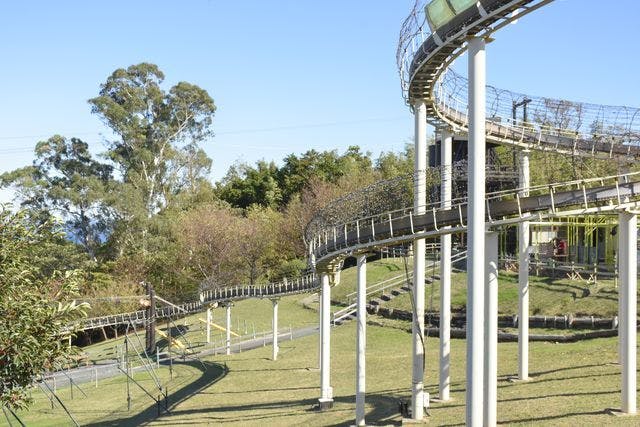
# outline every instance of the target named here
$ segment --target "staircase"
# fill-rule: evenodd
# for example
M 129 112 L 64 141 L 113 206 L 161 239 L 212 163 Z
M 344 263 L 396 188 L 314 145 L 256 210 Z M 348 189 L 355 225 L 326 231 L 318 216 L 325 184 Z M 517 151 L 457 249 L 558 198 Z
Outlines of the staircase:
M 410 292 L 413 276 L 413 272 L 409 270 L 408 274 L 401 274 L 367 286 L 366 298 L 373 297 L 367 301 L 369 306 L 378 307 L 400 295 Z M 347 295 L 347 306 L 333 313 L 331 321 L 333 325 L 340 325 L 351 320 L 356 319 L 356 291 Z M 453 255 L 451 259 L 452 264 L 467 258 L 467 251 L 462 251 Z M 439 267 L 440 261 L 433 262 L 425 267 L 425 270 L 431 269 Z M 425 276 L 425 280 L 430 283 L 435 279 L 439 279 L 439 275 L 433 278 Z

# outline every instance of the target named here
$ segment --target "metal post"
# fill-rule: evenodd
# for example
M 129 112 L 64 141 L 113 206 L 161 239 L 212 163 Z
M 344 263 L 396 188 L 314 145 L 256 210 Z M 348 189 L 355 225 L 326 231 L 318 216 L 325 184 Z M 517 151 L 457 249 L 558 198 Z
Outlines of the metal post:
M 425 239 L 416 239 L 413 243 L 414 261 L 413 274 L 414 272 L 413 287 L 414 309 L 412 327 L 412 397 L 411 404 L 413 420 L 419 421 L 423 419 L 424 411 L 424 289 L 425 263 Z M 426 124 L 426 108 L 425 101 L 421 99 L 414 104 L 415 124 L 415 151 L 414 174 L 414 213 L 417 215 L 426 213 L 426 179 L 427 157 Z
M 279 350 L 278 339 L 278 305 L 279 299 L 275 298 L 272 299 L 273 309 L 273 318 L 272 323 L 273 335 L 272 342 L 273 346 L 272 357 L 274 361 L 277 360 L 278 350 Z
M 212 315 L 212 311 L 211 307 L 208 307 L 206 313 L 206 334 L 207 344 L 211 344 L 211 331 Z
M 149 305 L 146 311 L 147 313 L 146 346 L 146 350 L 147 354 L 154 354 L 156 351 L 156 305 L 155 292 L 152 284 L 147 283 L 147 292 L 149 296 Z
M 131 374 L 129 359 L 128 340 L 128 336 L 125 336 L 125 355 L 124 353 L 125 361 L 125 365 L 127 381 L 126 383 L 127 403 L 127 409 L 129 412 L 131 408 L 131 404 L 130 381 L 130 372 Z
M 367 315 L 366 308 L 366 255 L 359 255 L 357 258 L 357 303 L 356 312 L 357 312 L 356 359 L 356 426 L 366 426 L 365 418 L 366 362 L 366 319 Z
M 231 305 L 229 302 L 226 306 L 226 355 L 230 355 L 231 353 Z
M 331 308 L 330 301 L 330 291 L 329 275 L 326 273 L 321 273 L 321 297 L 322 301 L 321 310 L 321 365 L 320 369 L 321 383 L 321 396 L 319 400 L 319 405 L 321 410 L 328 409 L 333 406 L 333 392 L 330 383 L 330 312 Z
M 497 408 L 497 357 L 498 297 L 498 232 L 487 232 L 485 244 L 486 269 L 485 300 L 485 340 L 484 351 L 485 355 L 484 368 L 484 427 L 496 426 Z
M 519 272 L 518 276 L 519 280 L 518 341 L 518 376 L 519 380 L 528 380 L 529 354 L 529 276 L 529 222 L 523 222 L 518 225 L 519 259 Z M 529 150 L 524 150 L 520 153 L 519 172 L 519 186 L 523 189 L 520 193 L 521 198 L 529 195 L 528 189 L 530 185 L 529 154 Z
M 451 234 L 445 234 L 440 237 L 441 245 L 440 276 L 440 292 L 441 296 L 440 305 L 440 353 L 439 398 L 442 402 L 450 400 L 450 334 L 451 308 Z M 452 195 L 452 150 L 453 136 L 451 132 L 443 129 L 441 136 L 441 204 L 443 208 L 450 208 Z
M 484 271 L 485 263 L 483 254 L 485 247 L 485 165 L 486 147 L 485 132 L 486 70 L 485 39 L 476 37 L 468 40 L 469 110 L 469 166 L 468 175 L 469 201 L 467 213 L 468 221 L 468 252 L 467 269 L 468 273 L 467 284 L 468 293 L 467 300 L 467 357 L 466 422 L 467 426 L 481 426 L 483 421 L 483 377 L 484 341 L 483 337 L 484 327 L 483 315 L 484 297 Z
M 319 327 L 318 344 L 318 369 L 321 369 L 322 365 L 322 348 L 323 326 L 323 320 L 322 316 L 323 310 L 323 304 L 322 295 L 320 291 L 318 294 L 318 317 L 319 315 L 318 322 Z
M 619 251 L 620 297 L 620 302 L 622 318 L 620 323 L 621 375 L 622 379 L 621 408 L 622 412 L 628 414 L 637 414 L 636 398 L 637 338 L 637 226 L 637 215 L 624 212 L 619 214 Z

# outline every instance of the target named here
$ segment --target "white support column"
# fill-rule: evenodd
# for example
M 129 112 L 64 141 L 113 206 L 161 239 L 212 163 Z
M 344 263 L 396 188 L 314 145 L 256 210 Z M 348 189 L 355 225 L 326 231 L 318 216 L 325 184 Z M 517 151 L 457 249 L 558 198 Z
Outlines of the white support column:
M 439 330 L 440 336 L 440 353 L 439 398 L 442 402 L 450 400 L 450 333 L 451 311 L 451 234 L 441 235 L 440 286 L 440 326 Z M 453 135 L 450 131 L 442 129 L 441 138 L 441 204 L 443 208 L 450 208 L 452 195 L 452 151 Z
M 622 317 L 620 324 L 621 376 L 622 380 L 621 407 L 622 412 L 628 414 L 636 414 L 637 410 L 636 398 L 637 368 L 637 234 L 637 215 L 624 212 L 619 214 L 619 229 L 618 233 L 619 243 L 618 257 L 619 261 L 619 276 L 620 304 Z
M 366 320 L 367 316 L 366 305 L 366 255 L 358 255 L 357 260 L 357 304 L 356 311 L 357 315 L 356 360 L 356 417 L 355 426 L 366 426 L 365 413 L 366 355 Z
M 273 315 L 272 326 L 273 332 L 272 345 L 273 343 L 272 359 L 276 362 L 279 349 L 278 340 L 278 307 L 279 299 L 275 297 L 272 301 L 273 307 Z
M 226 354 L 229 355 L 231 354 L 231 305 L 229 302 L 226 306 Z
M 326 273 L 321 273 L 321 297 L 322 301 L 321 308 L 321 365 L 320 369 L 321 389 L 321 396 L 319 400 L 321 410 L 331 408 L 333 403 L 332 388 L 330 384 L 330 313 L 331 309 L 330 300 L 330 291 L 329 275 Z
M 318 297 L 318 321 L 319 329 L 318 327 L 319 332 L 318 339 L 318 369 L 321 369 L 322 365 L 322 344 L 323 330 L 322 317 L 323 309 L 322 298 L 322 294 L 319 290 Z
M 414 264 L 413 269 L 413 287 L 414 309 L 412 327 L 412 399 L 411 403 L 412 419 L 418 421 L 423 419 L 424 412 L 424 326 L 425 286 L 424 282 L 425 272 L 425 239 L 416 239 L 413 243 Z M 426 212 L 426 173 L 427 165 L 426 106 L 424 100 L 417 100 L 414 106 L 415 122 L 415 152 L 414 175 L 414 213 L 418 215 Z
M 489 427 L 496 426 L 497 420 L 497 347 L 498 341 L 497 337 L 498 319 L 498 232 L 487 232 L 485 244 L 486 269 L 485 300 L 485 338 L 484 351 L 485 355 L 484 368 L 484 427 Z
M 211 307 L 208 307 L 206 313 L 206 330 L 207 344 L 211 343 L 211 331 L 212 315 L 212 311 Z
M 485 221 L 485 167 L 486 145 L 485 133 L 486 71 L 485 39 L 476 37 L 468 40 L 469 110 L 469 168 L 468 172 L 469 202 L 467 211 L 468 223 L 468 251 L 467 270 L 468 274 L 467 285 L 468 292 L 467 301 L 467 373 L 466 406 L 466 425 L 472 427 L 481 426 L 483 422 L 483 403 L 484 333 L 484 277 Z
M 519 272 L 518 276 L 519 280 L 518 319 L 518 379 L 524 381 L 529 380 L 529 243 L 529 222 L 523 222 L 518 225 L 518 242 Z M 520 152 L 519 161 L 519 186 L 523 189 L 520 193 L 520 197 L 527 197 L 529 193 L 528 189 L 530 186 L 529 151 L 524 150 Z

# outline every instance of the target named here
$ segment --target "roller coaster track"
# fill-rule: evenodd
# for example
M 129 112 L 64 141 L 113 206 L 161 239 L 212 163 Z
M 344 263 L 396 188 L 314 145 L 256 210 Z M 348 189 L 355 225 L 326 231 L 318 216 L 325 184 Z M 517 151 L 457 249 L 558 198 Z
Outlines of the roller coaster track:
M 451 208 L 442 208 L 440 203 L 428 205 L 424 214 L 415 214 L 413 207 L 381 213 L 367 218 L 360 218 L 341 224 L 327 227 L 316 234 L 311 243 L 312 251 L 315 257 L 316 270 L 331 270 L 344 258 L 356 253 L 369 251 L 373 248 L 410 242 L 418 238 L 425 238 L 466 231 L 466 224 L 468 201 L 465 197 L 454 201 Z M 486 223 L 488 228 L 554 217 L 594 214 L 625 209 L 640 209 L 640 173 L 624 175 L 569 182 L 540 187 L 533 187 L 528 190 L 534 193 L 546 191 L 546 194 L 520 197 L 521 189 L 489 193 L 486 202 Z
M 453 60 L 465 52 L 468 36 L 489 36 L 495 31 L 551 2 L 553 0 L 483 0 L 477 3 L 483 7 L 472 7 L 457 15 L 434 33 L 429 32 L 425 9 L 428 0 L 417 0 L 412 12 L 403 24 L 396 58 L 402 84 L 403 93 L 408 103 L 415 99 L 425 99 L 428 121 L 435 126 L 448 125 L 458 131 L 467 132 L 468 121 L 467 110 L 467 80 L 447 68 Z M 488 86 L 486 137 L 488 141 L 530 149 L 549 151 L 561 154 L 600 157 L 640 157 L 640 112 L 637 108 L 604 106 L 547 98 L 532 97 Z M 516 121 L 511 117 L 512 101 L 525 99 L 529 101 L 531 114 L 536 120 L 525 123 Z
M 396 57 L 405 99 L 409 104 L 416 99 L 426 100 L 428 122 L 435 126 L 446 125 L 463 134 L 469 128 L 466 100 L 467 80 L 447 67 L 466 50 L 468 36 L 489 36 L 506 25 L 548 4 L 553 0 L 482 0 L 441 27 L 434 33 L 430 32 L 424 9 L 428 0 L 417 0 L 411 13 L 403 25 Z M 631 160 L 640 156 L 640 111 L 636 108 L 600 106 L 546 98 L 534 98 L 488 86 L 486 140 L 502 144 L 568 155 Z M 392 196 L 410 206 L 405 196 L 412 184 L 405 179 L 398 179 L 362 190 L 361 199 L 367 199 L 367 215 L 353 216 L 347 219 L 320 212 L 307 232 L 311 255 L 316 271 L 335 271 L 345 257 L 379 248 L 410 242 L 417 238 L 437 236 L 466 230 L 467 198 L 452 200 L 452 208 L 440 208 L 440 202 L 426 205 L 426 214 L 415 214 L 413 207 L 376 211 L 373 197 L 393 185 Z M 640 208 L 640 175 L 633 173 L 622 175 L 561 183 L 526 189 L 533 195 L 521 198 L 523 188 L 487 194 L 487 227 L 494 227 L 538 219 Z M 201 311 L 209 304 L 252 298 L 267 298 L 317 290 L 319 285 L 316 275 L 309 275 L 299 281 L 260 286 L 244 286 L 228 287 L 206 292 L 201 300 L 177 307 L 165 307 L 157 311 L 157 318 Z M 80 329 L 87 329 L 146 321 L 144 311 L 81 320 L 76 326 Z M 533 122 L 519 122 L 509 117 L 512 100 L 531 99 Z M 347 197 L 332 203 L 332 210 L 353 211 L 345 206 L 351 199 Z
M 201 293 L 199 301 L 190 302 L 179 305 L 172 305 L 156 308 L 155 317 L 157 319 L 188 315 L 203 311 L 213 304 L 220 304 L 252 298 L 274 298 L 302 293 L 315 291 L 319 285 L 315 274 L 310 273 L 299 278 L 280 283 L 275 283 L 264 285 L 228 286 L 205 291 Z M 82 319 L 72 326 L 74 330 L 86 330 L 125 325 L 143 325 L 148 321 L 146 311 L 141 310 L 133 312 Z
M 460 133 L 468 132 L 467 80 L 448 69 L 453 60 L 465 52 L 469 36 L 487 37 L 506 25 L 548 4 L 553 0 L 481 0 L 458 14 L 431 33 L 425 8 L 430 1 L 417 0 L 411 13 L 403 24 L 396 58 L 405 99 L 410 106 L 414 100 L 425 100 L 427 110 L 427 120 L 431 125 L 449 127 Z M 487 106 L 486 139 L 496 143 L 561 154 L 632 161 L 640 155 L 640 110 L 628 107 L 599 106 L 555 99 L 530 97 L 487 86 Z M 307 234 L 317 271 L 332 270 L 346 257 L 380 247 L 410 242 L 414 239 L 466 231 L 467 201 L 466 197 L 454 201 L 451 208 L 441 208 L 439 202 L 427 205 L 425 214 L 417 214 L 404 197 L 405 208 L 370 213 L 367 217 L 345 219 L 321 213 Z M 640 200 L 640 175 L 632 174 L 547 185 L 536 188 L 511 190 L 487 194 L 486 226 L 491 227 L 566 215 L 582 215 L 626 209 L 636 209 Z M 528 98 L 534 122 L 520 122 L 510 117 L 513 101 Z M 343 198 L 344 206 L 340 206 L 340 201 L 331 207 L 334 212 L 349 211 L 348 198 Z M 413 187 L 411 181 L 404 184 L 405 191 Z M 531 197 L 521 197 L 524 191 L 531 191 Z

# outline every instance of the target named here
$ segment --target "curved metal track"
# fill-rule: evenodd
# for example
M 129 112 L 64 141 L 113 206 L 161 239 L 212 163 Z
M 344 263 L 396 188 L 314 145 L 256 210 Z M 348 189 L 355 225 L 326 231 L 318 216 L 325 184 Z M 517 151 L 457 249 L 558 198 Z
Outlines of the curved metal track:
M 432 237 L 465 231 L 468 205 L 467 198 L 453 201 L 451 208 L 442 208 L 439 203 L 426 206 L 426 214 L 415 214 L 413 207 L 380 214 L 372 217 L 358 219 L 328 228 L 317 234 L 311 243 L 312 252 L 315 257 L 316 269 L 321 271 L 333 269 L 344 258 L 359 252 L 382 246 L 396 245 L 425 237 Z M 548 193 L 526 197 L 519 197 L 519 189 L 488 194 L 486 204 L 486 218 L 487 228 L 552 217 L 584 215 L 624 209 L 640 208 L 640 174 L 634 174 L 565 183 L 543 187 L 530 188 L 535 193 L 545 189 Z M 589 188 L 590 184 L 603 184 Z
M 175 306 L 168 306 L 156 309 L 155 318 L 159 319 L 196 313 L 205 310 L 212 304 L 218 303 L 222 304 L 233 301 L 238 301 L 250 298 L 275 298 L 318 290 L 319 282 L 315 274 L 308 274 L 296 279 L 291 279 L 285 282 L 253 286 L 234 286 L 218 288 L 212 290 L 204 291 L 201 295 L 200 301 L 190 302 Z M 132 312 L 82 319 L 71 327 L 76 330 L 87 330 L 105 327 L 132 324 L 136 325 L 146 323 L 148 319 L 145 310 Z
M 467 132 L 467 80 L 447 68 L 455 58 L 465 52 L 468 36 L 488 36 L 502 27 L 547 4 L 553 0 L 483 0 L 478 2 L 483 8 L 472 7 L 457 16 L 433 33 L 429 33 L 427 20 L 424 10 L 428 0 L 417 0 L 412 12 L 403 24 L 397 55 L 397 62 L 406 101 L 410 104 L 417 99 L 426 100 L 428 121 L 435 126 L 447 125 L 459 132 Z M 564 154 L 601 157 L 640 157 L 640 108 L 587 104 L 558 99 L 534 97 L 488 86 L 487 91 L 487 141 Z M 530 115 L 534 119 L 528 122 L 514 121 L 511 114 L 513 102 L 528 99 Z
M 397 60 L 404 95 L 409 106 L 416 100 L 426 101 L 427 119 L 432 125 L 450 127 L 460 133 L 468 132 L 467 80 L 447 69 L 451 62 L 466 50 L 469 36 L 487 37 L 504 26 L 547 4 L 553 0 L 482 0 L 456 15 L 431 34 L 425 10 L 428 0 L 416 0 L 413 10 L 403 24 L 397 54 Z M 634 108 L 601 106 L 544 98 L 535 98 L 488 86 L 486 137 L 491 142 L 569 155 L 632 160 L 640 156 L 640 110 Z M 314 224 L 310 243 L 317 270 L 334 269 L 344 257 L 376 247 L 398 244 L 422 237 L 444 234 L 440 227 L 450 226 L 446 233 L 465 230 L 467 200 L 454 201 L 454 208 L 445 210 L 436 205 L 427 207 L 427 215 L 414 215 L 413 207 L 385 212 L 343 223 L 332 222 L 327 214 L 324 225 Z M 520 198 L 520 189 L 487 195 L 487 226 L 493 226 L 527 221 L 533 214 L 538 218 L 571 214 L 583 214 L 636 207 L 639 200 L 640 180 L 636 174 L 622 176 L 548 186 L 532 191 L 535 196 Z M 532 122 L 514 121 L 508 114 L 514 101 L 526 98 L 531 105 Z M 605 180 L 615 180 L 607 187 Z M 330 208 L 341 210 L 335 203 Z M 411 182 L 404 184 L 411 189 Z M 577 186 L 577 190 L 566 187 Z M 345 205 L 343 211 L 351 209 Z

